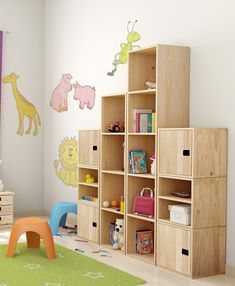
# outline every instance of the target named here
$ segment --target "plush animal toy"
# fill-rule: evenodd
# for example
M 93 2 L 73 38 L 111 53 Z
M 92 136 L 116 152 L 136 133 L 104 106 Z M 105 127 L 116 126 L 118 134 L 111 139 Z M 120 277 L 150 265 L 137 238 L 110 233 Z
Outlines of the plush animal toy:
M 120 249 L 123 250 L 124 250 L 124 240 L 125 242 L 124 235 L 124 219 L 116 219 L 115 228 L 115 233 L 114 231 L 113 240 L 116 242 L 113 244 L 113 248 L 116 250 Z

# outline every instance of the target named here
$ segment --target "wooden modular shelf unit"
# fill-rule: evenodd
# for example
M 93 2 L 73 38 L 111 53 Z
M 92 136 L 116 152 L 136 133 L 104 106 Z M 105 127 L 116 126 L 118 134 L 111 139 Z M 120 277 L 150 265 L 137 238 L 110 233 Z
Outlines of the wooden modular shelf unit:
M 158 194 L 157 211 L 158 225 L 157 246 L 158 244 L 157 261 L 158 265 L 190 276 L 194 278 L 223 273 L 225 272 L 226 209 L 227 153 L 227 130 L 223 128 L 163 128 L 158 130 L 158 152 L 159 156 L 158 167 L 158 182 L 157 186 Z M 177 223 L 171 222 L 168 207 L 170 205 L 185 204 L 191 205 L 191 225 L 188 226 Z M 181 199 L 171 195 L 176 191 L 185 191 L 191 194 L 191 199 Z
M 11 227 L 13 223 L 13 216 L 14 212 L 13 207 L 13 199 L 14 193 L 6 190 L 0 192 L 0 229 L 7 228 Z
M 78 211 L 78 236 L 89 240 L 94 242 L 99 243 L 99 175 L 99 155 L 100 145 L 99 141 L 100 135 L 100 130 L 80 130 L 78 134 L 79 141 L 78 146 Z M 88 173 L 94 178 L 94 183 L 86 182 L 85 178 Z M 84 196 L 88 196 L 96 199 L 96 201 L 88 201 L 87 199 L 83 199 Z
M 133 201 L 136 194 L 140 192 L 143 187 L 149 187 L 155 190 L 155 211 L 157 202 L 156 192 L 157 184 L 157 173 L 153 176 L 150 171 L 151 163 L 150 156 L 157 153 L 157 127 L 188 127 L 189 121 L 189 48 L 183 47 L 164 45 L 158 45 L 153 47 L 136 50 L 129 53 L 128 60 L 128 92 L 112 95 L 103 96 L 102 99 L 101 167 L 100 194 L 100 241 L 103 246 L 109 244 L 109 223 L 114 222 L 117 217 L 124 218 L 125 224 L 125 253 L 140 260 L 156 265 L 156 255 L 158 247 L 156 244 L 157 230 L 157 226 L 156 213 L 154 218 L 150 218 L 136 215 L 133 212 Z M 151 133 L 138 133 L 134 132 L 133 124 L 134 120 L 134 109 L 150 109 L 156 113 L 156 130 Z M 153 231 L 154 241 L 154 253 L 143 255 L 136 254 L 136 230 L 148 229 Z M 145 150 L 147 157 L 147 174 L 131 174 L 129 164 L 129 150 Z M 115 211 L 111 209 L 107 209 L 102 206 L 104 200 L 116 200 L 124 193 L 125 201 L 125 210 L 124 214 Z M 108 126 L 116 121 L 125 122 L 125 132 L 117 133 L 112 133 L 108 131 Z M 156 83 L 156 89 L 146 89 L 145 82 L 153 79 Z M 125 145 L 125 157 L 123 153 L 123 142 Z

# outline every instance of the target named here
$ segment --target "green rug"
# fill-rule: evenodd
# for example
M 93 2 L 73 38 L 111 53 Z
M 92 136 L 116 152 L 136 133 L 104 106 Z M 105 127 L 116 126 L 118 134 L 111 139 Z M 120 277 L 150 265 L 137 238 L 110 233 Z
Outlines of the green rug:
M 39 249 L 28 249 L 25 244 L 18 244 L 16 254 L 14 258 L 8 258 L 5 256 L 7 245 L 0 245 L 0 286 L 84 286 L 91 286 L 95 285 L 110 286 L 127 286 L 142 285 L 146 283 L 145 281 L 102 263 L 71 250 L 57 245 L 56 246 L 57 259 L 52 260 L 48 260 L 43 246 Z

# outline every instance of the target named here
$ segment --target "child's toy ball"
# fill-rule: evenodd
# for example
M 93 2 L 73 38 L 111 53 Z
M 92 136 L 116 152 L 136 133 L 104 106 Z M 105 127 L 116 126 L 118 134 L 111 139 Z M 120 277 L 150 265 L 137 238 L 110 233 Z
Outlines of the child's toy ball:
M 113 200 L 112 202 L 111 200 L 111 207 L 117 207 L 118 205 L 117 201 Z
M 107 208 L 110 207 L 110 202 L 108 201 L 104 201 L 103 203 L 103 207 Z

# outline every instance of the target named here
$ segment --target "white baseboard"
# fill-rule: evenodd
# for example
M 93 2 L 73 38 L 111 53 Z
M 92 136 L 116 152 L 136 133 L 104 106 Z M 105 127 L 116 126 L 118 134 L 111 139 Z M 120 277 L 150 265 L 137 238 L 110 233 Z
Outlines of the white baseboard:
M 226 265 L 226 274 L 230 275 L 235 276 L 235 266 L 230 265 Z

